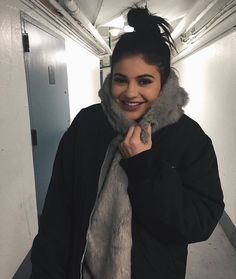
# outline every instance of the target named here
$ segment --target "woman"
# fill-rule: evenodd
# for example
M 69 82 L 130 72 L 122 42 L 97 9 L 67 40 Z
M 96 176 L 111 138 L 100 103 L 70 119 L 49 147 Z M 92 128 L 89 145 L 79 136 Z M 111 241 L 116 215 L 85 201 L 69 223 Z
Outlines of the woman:
M 184 89 L 179 86 L 176 74 L 170 67 L 170 50 L 174 47 L 167 22 L 162 18 L 151 15 L 146 8 L 132 8 L 128 14 L 128 24 L 134 27 L 134 32 L 122 35 L 115 47 L 112 57 L 111 72 L 100 91 L 101 103 L 82 110 L 77 116 L 60 142 L 54 165 L 53 173 L 40 223 L 39 232 L 34 241 L 32 252 L 32 279 L 42 278 L 71 279 L 79 278 L 92 279 L 126 279 L 130 278 L 141 279 L 185 279 L 187 244 L 206 240 L 214 229 L 222 213 L 224 206 L 216 159 L 211 140 L 202 130 L 199 125 L 183 113 L 182 107 L 186 104 L 188 98 Z

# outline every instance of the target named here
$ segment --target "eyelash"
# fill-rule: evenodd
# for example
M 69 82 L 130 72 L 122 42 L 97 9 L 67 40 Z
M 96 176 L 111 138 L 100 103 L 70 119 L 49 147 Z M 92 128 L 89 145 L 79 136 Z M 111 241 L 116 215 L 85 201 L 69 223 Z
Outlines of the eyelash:
M 128 82 L 124 79 L 119 77 L 115 77 L 114 80 L 114 82 L 119 83 L 123 83 Z
M 139 80 L 138 79 L 138 83 L 140 86 L 144 86 L 149 84 L 152 83 L 152 80 L 151 80 L 147 78 L 143 78 Z M 113 81 L 117 83 L 118 83 L 122 84 L 127 82 L 127 80 L 123 78 L 115 77 Z
M 152 81 L 152 80 L 145 78 L 139 80 L 139 84 L 142 86 L 147 85 L 153 82 Z

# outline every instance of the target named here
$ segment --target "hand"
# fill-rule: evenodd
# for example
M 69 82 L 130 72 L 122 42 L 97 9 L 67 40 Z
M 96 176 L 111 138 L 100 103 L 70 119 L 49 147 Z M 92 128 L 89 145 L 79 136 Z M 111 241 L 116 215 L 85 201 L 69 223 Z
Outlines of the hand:
M 134 156 L 138 154 L 147 150 L 151 149 L 152 145 L 151 134 L 151 125 L 149 125 L 147 131 L 149 136 L 148 137 L 148 142 L 144 144 L 141 140 L 140 138 L 141 132 L 141 128 L 138 126 L 131 126 L 128 131 L 126 136 L 119 146 L 120 150 L 121 153 L 124 158 L 129 158 Z

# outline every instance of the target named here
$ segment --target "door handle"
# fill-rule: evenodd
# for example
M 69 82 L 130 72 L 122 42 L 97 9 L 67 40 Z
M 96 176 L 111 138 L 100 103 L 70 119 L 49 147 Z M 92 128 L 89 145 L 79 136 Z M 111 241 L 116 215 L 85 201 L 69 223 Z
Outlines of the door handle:
M 38 145 L 37 134 L 37 130 L 35 129 L 31 129 L 31 134 L 32 144 L 33 146 L 37 146 Z

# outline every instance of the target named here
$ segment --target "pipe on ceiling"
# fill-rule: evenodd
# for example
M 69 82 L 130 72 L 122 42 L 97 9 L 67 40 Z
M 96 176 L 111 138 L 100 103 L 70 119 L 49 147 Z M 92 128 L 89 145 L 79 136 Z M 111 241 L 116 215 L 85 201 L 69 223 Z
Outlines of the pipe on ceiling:
M 49 0 L 49 3 L 56 9 L 65 17 L 70 21 L 70 16 L 78 21 L 82 24 L 82 28 L 84 27 L 91 35 L 87 33 L 83 32 L 83 34 L 91 43 L 93 40 L 93 44 L 95 47 L 99 47 L 99 44 L 102 49 L 106 52 L 102 55 L 110 54 L 109 55 L 112 53 L 110 48 L 96 29 L 90 22 L 82 13 L 79 8 L 77 2 L 74 0 L 64 0 L 62 1 L 65 8 L 68 10 L 69 14 L 64 9 L 56 0 Z
M 236 10 L 234 7 L 232 11 L 228 11 L 223 17 L 223 18 L 218 19 L 216 23 L 215 21 L 214 27 L 211 28 L 208 33 L 204 34 L 202 37 L 189 47 L 186 48 L 182 51 L 176 56 L 172 59 L 172 64 L 174 64 L 185 57 L 186 56 L 201 48 L 201 47 L 214 40 L 223 34 L 223 33 L 228 32 L 234 28 L 235 27 L 236 17 Z
M 64 0 L 63 2 L 65 6 L 72 16 L 73 17 L 81 22 L 83 25 L 96 39 L 106 50 L 108 53 L 109 54 L 113 53 L 111 51 L 111 50 L 107 44 L 97 30 L 92 24 L 85 16 L 81 11 L 78 6 L 77 2 L 74 0 Z
M 220 0 L 198 0 L 193 7 L 188 13 L 180 22 L 173 31 L 171 35 L 174 40 L 176 40 L 196 19 L 205 9 L 208 9 L 208 6 L 213 4 L 211 3 L 214 2 L 214 4 Z
M 61 1 L 62 3 L 67 9 L 73 13 L 80 10 L 79 9 L 77 2 L 73 0 L 66 0 L 68 1 L 63 0 Z

